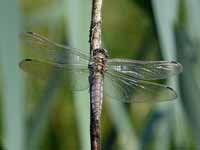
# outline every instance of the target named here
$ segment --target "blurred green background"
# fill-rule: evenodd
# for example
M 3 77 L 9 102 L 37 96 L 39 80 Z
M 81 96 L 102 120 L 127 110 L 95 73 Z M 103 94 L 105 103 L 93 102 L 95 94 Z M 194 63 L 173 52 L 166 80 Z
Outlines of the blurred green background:
M 102 36 L 103 44 L 108 50 L 111 57 L 121 57 L 142 60 L 177 60 L 183 64 L 184 71 L 179 77 L 170 79 L 164 83 L 176 89 L 179 96 L 176 100 L 172 101 L 152 104 L 153 103 L 142 103 L 138 104 L 134 103 L 126 104 L 107 99 L 104 101 L 101 126 L 102 132 L 102 148 L 105 150 L 196 150 L 200 149 L 200 121 L 199 117 L 200 111 L 200 81 L 199 77 L 200 73 L 199 64 L 200 53 L 199 49 L 200 35 L 200 21 L 199 17 L 200 11 L 200 1 L 196 0 L 154 0 L 150 1 L 146 0 L 104 0 L 103 7 L 103 31 Z M 21 32 L 31 31 L 39 33 L 59 43 L 69 45 L 84 50 L 89 54 L 89 31 L 92 0 L 23 0 L 19 1 L 7 0 L 0 0 L 0 103 L 1 107 L 0 126 L 0 149 L 5 150 L 90 150 L 89 125 L 89 99 L 88 90 L 73 93 L 63 85 L 54 81 L 53 79 L 46 83 L 42 83 L 22 72 L 18 65 L 21 59 L 28 57 L 26 50 L 22 48 L 21 42 L 19 36 Z

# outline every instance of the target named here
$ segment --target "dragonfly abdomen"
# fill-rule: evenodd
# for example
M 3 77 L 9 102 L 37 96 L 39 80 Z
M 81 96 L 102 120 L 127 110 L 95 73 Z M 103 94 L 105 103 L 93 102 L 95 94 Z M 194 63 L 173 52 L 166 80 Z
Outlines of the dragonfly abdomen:
M 92 107 L 93 112 L 95 115 L 95 119 L 99 120 L 101 115 L 102 106 L 103 96 L 103 75 L 99 73 L 98 73 L 94 75 L 92 81 Z

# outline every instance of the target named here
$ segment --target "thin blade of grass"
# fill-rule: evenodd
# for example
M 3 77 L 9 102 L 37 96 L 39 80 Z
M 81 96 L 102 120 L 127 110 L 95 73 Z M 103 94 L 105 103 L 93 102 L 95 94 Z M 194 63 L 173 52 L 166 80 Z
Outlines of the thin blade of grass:
M 131 149 L 138 150 L 139 148 L 139 142 L 135 133 L 134 132 L 133 126 L 131 122 L 128 114 L 125 109 L 125 108 L 122 103 L 116 101 L 108 100 L 107 99 L 108 108 L 110 117 L 112 120 L 112 121 L 116 127 L 118 136 L 120 145 L 119 149 L 128 150 L 133 150 Z
M 171 135 L 169 133 L 171 132 L 170 128 L 172 127 L 174 128 L 173 132 L 175 132 L 175 145 L 179 146 L 180 145 L 184 145 L 186 139 L 183 137 L 186 137 L 185 132 L 185 126 L 184 124 L 180 124 L 180 122 L 185 122 L 185 119 L 183 113 L 182 107 L 180 102 L 180 98 L 179 89 L 177 78 L 171 78 L 169 81 L 170 87 L 172 84 L 172 86 L 177 92 L 179 96 L 175 101 L 171 103 L 159 104 L 157 108 L 160 111 L 166 112 L 167 114 L 167 118 L 169 119 L 164 119 L 160 126 L 160 130 L 157 131 L 158 133 L 156 141 L 157 141 L 156 147 L 160 150 L 163 149 L 169 149 L 169 145 Z M 172 1 L 165 1 L 153 0 L 152 3 L 155 16 L 155 18 L 158 30 L 158 34 L 161 45 L 163 58 L 167 60 L 177 60 L 176 55 L 177 57 L 176 50 L 176 46 L 174 34 L 174 25 L 178 10 L 178 1 L 170 0 Z
M 3 76 L 3 88 L 2 86 L 3 98 L 2 107 L 1 107 L 3 115 L 3 130 L 4 136 L 0 139 L 3 139 L 3 148 L 10 150 L 25 150 L 25 126 L 25 103 L 23 97 L 24 97 L 23 88 L 23 82 L 22 77 L 20 71 L 18 67 L 18 63 L 20 59 L 19 42 L 19 38 L 18 36 L 20 32 L 20 9 L 18 1 L 6 0 L 2 0 L 0 6 L 0 16 L 1 20 L 0 27 L 0 58 Z
M 200 2 L 197 0 L 193 0 L 189 1 L 184 1 L 185 3 L 186 21 L 187 21 L 183 26 L 180 21 L 176 29 L 176 36 L 178 52 L 180 61 L 184 66 L 184 71 L 180 79 L 181 81 L 181 90 L 183 97 L 183 105 L 188 116 L 189 123 L 192 128 L 191 129 L 194 136 L 194 140 L 196 145 L 196 148 L 199 149 L 199 145 L 200 137 L 198 133 L 196 132 L 200 127 L 200 123 L 198 115 L 200 113 L 199 106 L 200 108 L 199 99 L 200 95 L 199 94 L 200 86 L 199 78 L 200 71 L 199 69 L 200 45 L 198 44 L 200 40 L 200 33 L 199 29 L 200 23 L 199 15 L 200 11 Z
M 91 5 L 91 1 L 87 0 L 81 1 L 83 0 L 66 0 L 65 11 L 66 16 L 66 20 L 69 25 L 68 27 L 69 33 L 69 37 L 70 45 L 71 45 L 82 50 L 87 50 L 82 52 L 90 53 L 89 52 L 89 45 L 88 41 L 89 37 L 89 28 Z M 84 90 L 86 91 L 76 92 L 74 95 L 75 104 L 77 117 L 78 126 L 80 137 L 80 147 L 82 150 L 86 150 L 90 149 L 90 138 L 89 129 L 90 123 L 89 116 L 90 110 L 89 99 L 89 95 L 88 90 Z M 78 79 L 74 79 L 72 80 L 76 80 Z
M 194 58 L 196 57 L 196 47 L 194 47 L 190 41 L 188 36 L 185 32 L 184 29 L 180 29 L 176 31 L 177 43 L 177 47 L 179 55 L 179 59 L 180 61 L 184 66 L 184 73 L 183 71 L 181 78 L 180 76 L 181 86 L 181 90 L 182 96 L 183 106 L 187 115 L 190 127 L 192 127 L 191 130 L 195 138 L 194 138 L 196 146 L 197 146 L 200 141 L 200 136 L 197 131 L 200 127 L 199 112 L 200 114 L 199 106 L 200 108 L 199 99 L 200 95 L 199 93 L 199 89 L 196 81 L 194 77 L 194 66 L 196 62 Z M 188 53 L 190 55 L 184 55 Z

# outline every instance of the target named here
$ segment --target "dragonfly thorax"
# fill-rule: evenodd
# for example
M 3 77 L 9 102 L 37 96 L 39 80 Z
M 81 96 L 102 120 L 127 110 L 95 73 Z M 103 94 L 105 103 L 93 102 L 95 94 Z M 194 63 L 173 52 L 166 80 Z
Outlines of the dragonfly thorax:
M 91 71 L 95 73 L 99 73 L 104 74 L 107 70 L 107 59 L 108 57 L 107 50 L 102 48 L 101 49 L 97 49 L 93 50 L 92 60 L 90 64 L 89 65 L 90 72 Z

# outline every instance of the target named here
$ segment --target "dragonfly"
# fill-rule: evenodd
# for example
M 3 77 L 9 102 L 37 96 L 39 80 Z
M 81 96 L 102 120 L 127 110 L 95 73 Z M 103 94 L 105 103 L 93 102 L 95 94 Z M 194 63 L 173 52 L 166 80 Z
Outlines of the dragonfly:
M 92 81 L 94 85 L 89 92 L 93 92 L 92 97 L 92 106 L 98 119 L 100 117 L 103 98 L 103 94 L 110 98 L 124 102 L 155 102 L 168 101 L 177 98 L 176 92 L 171 88 L 165 85 L 154 82 L 153 81 L 167 78 L 171 76 L 177 75 L 182 72 L 183 68 L 181 64 L 175 61 L 144 61 L 116 58 L 108 59 L 107 50 L 102 48 L 100 49 L 96 49 L 92 55 L 92 59 L 88 54 L 79 49 L 74 48 L 57 43 L 39 34 L 32 32 L 27 32 L 21 34 L 22 41 L 28 46 L 27 48 L 32 54 L 32 58 L 26 58 L 19 63 L 20 68 L 26 72 L 42 80 L 47 80 L 52 71 L 59 71 L 64 77 L 63 81 L 74 90 L 81 90 L 88 89 L 89 86 L 88 77 L 92 73 L 97 79 Z M 70 74 L 73 79 L 69 79 Z

